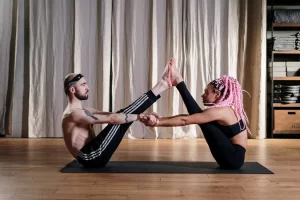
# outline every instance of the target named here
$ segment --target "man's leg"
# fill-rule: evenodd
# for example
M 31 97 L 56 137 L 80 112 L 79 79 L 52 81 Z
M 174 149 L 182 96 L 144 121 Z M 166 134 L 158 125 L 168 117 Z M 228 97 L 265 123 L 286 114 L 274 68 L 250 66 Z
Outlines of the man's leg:
M 119 145 L 122 140 L 124 135 L 132 123 L 130 123 L 110 125 L 106 126 L 97 136 L 97 137 L 84 146 L 79 153 L 78 157 L 78 161 L 86 166 L 93 167 L 101 166 L 105 166 Z M 152 89 L 140 97 L 129 106 L 117 112 L 118 113 L 134 114 L 138 114 L 142 113 L 146 110 L 155 102 L 161 97 L 158 95 L 169 88 L 167 81 L 168 77 L 168 70 L 166 70 L 163 75 L 161 79 Z
M 132 123 L 133 122 L 121 124 L 109 124 L 98 134 L 96 138 L 86 145 L 79 153 L 78 160 L 84 164 L 94 166 L 104 166 L 108 162 L 115 151 L 119 145 L 124 135 Z M 127 107 L 117 112 L 118 113 L 134 114 L 138 114 L 142 113 L 152 105 L 160 96 L 155 96 L 151 90 L 146 93 L 139 98 Z

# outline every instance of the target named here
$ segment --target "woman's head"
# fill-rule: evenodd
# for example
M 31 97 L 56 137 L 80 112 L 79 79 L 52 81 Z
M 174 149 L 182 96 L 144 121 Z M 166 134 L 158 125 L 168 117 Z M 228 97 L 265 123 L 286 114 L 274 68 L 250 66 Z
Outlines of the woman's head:
M 216 89 L 214 85 L 214 84 L 211 83 L 207 85 L 202 96 L 203 102 L 205 106 L 209 106 L 213 105 L 217 102 L 218 102 L 222 94 L 221 91 L 217 90 Z
M 208 105 L 209 106 L 214 106 L 218 105 L 227 106 L 234 106 L 238 104 L 242 103 L 242 94 L 243 90 L 242 90 L 240 85 L 236 79 L 232 77 L 228 76 L 223 76 L 223 77 L 216 79 L 211 82 L 206 86 L 204 94 L 202 95 L 203 101 L 203 103 Z
M 228 106 L 233 107 L 236 114 L 243 120 L 244 124 L 249 121 L 248 120 L 247 116 L 243 108 L 243 91 L 239 83 L 235 78 L 228 76 L 223 76 L 223 77 L 216 79 L 209 83 L 205 89 L 205 93 L 202 96 L 204 105 L 210 107 L 221 107 Z

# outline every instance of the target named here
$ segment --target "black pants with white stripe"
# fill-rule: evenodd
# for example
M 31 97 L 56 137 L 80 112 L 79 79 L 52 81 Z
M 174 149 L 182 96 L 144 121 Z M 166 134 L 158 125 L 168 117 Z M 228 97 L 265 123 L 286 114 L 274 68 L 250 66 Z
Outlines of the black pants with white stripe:
M 124 135 L 132 123 L 118 124 L 114 124 L 116 125 L 111 124 L 107 125 L 97 136 L 97 137 L 92 140 L 88 143 L 81 149 L 77 158 L 78 162 L 82 164 L 86 167 L 102 167 L 106 165 L 109 161 L 111 157 L 119 145 Z M 117 112 L 117 113 L 132 114 L 138 114 L 143 113 L 147 109 L 161 97 L 159 96 L 155 96 L 151 90 L 146 93 L 140 97 L 129 106 Z

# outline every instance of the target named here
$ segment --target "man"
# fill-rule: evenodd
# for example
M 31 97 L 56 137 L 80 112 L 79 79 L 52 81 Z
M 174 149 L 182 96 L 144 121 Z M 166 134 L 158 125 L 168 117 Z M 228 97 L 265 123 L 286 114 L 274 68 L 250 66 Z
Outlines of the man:
M 162 77 L 154 87 L 127 107 L 115 113 L 106 112 L 102 112 L 92 108 L 84 108 L 81 101 L 89 99 L 88 98 L 89 89 L 86 78 L 81 74 L 72 73 L 65 76 L 64 85 L 65 92 L 68 98 L 68 104 L 63 114 L 62 123 L 62 127 L 65 144 L 69 151 L 75 159 L 86 167 L 102 167 L 106 165 L 117 148 L 130 125 L 135 121 L 139 120 L 145 114 L 141 114 L 160 98 L 159 94 L 171 87 L 172 87 L 172 72 L 169 70 L 170 62 L 164 72 Z M 93 124 L 103 124 L 108 122 L 108 124 L 96 137 L 93 130 Z

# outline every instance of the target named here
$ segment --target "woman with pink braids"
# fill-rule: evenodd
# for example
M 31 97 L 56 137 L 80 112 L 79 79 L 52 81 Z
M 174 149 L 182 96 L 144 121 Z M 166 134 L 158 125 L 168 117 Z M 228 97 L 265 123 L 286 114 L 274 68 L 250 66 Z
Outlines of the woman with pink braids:
M 169 86 L 176 86 L 187 108 L 189 115 L 180 115 L 168 117 L 160 117 L 157 115 L 149 115 L 141 120 L 145 125 L 150 126 L 164 127 L 173 126 L 183 126 L 193 124 L 198 124 L 202 130 L 204 136 L 209 146 L 211 153 L 221 168 L 228 169 L 238 169 L 242 167 L 244 163 L 247 141 L 247 131 L 251 132 L 247 126 L 248 119 L 243 108 L 243 96 L 241 87 L 237 80 L 229 76 L 224 76 L 209 83 L 206 87 L 203 95 L 202 96 L 204 105 L 208 108 L 204 110 L 201 109 L 188 90 L 184 82 L 182 77 L 174 66 L 173 58 L 169 63 Z

